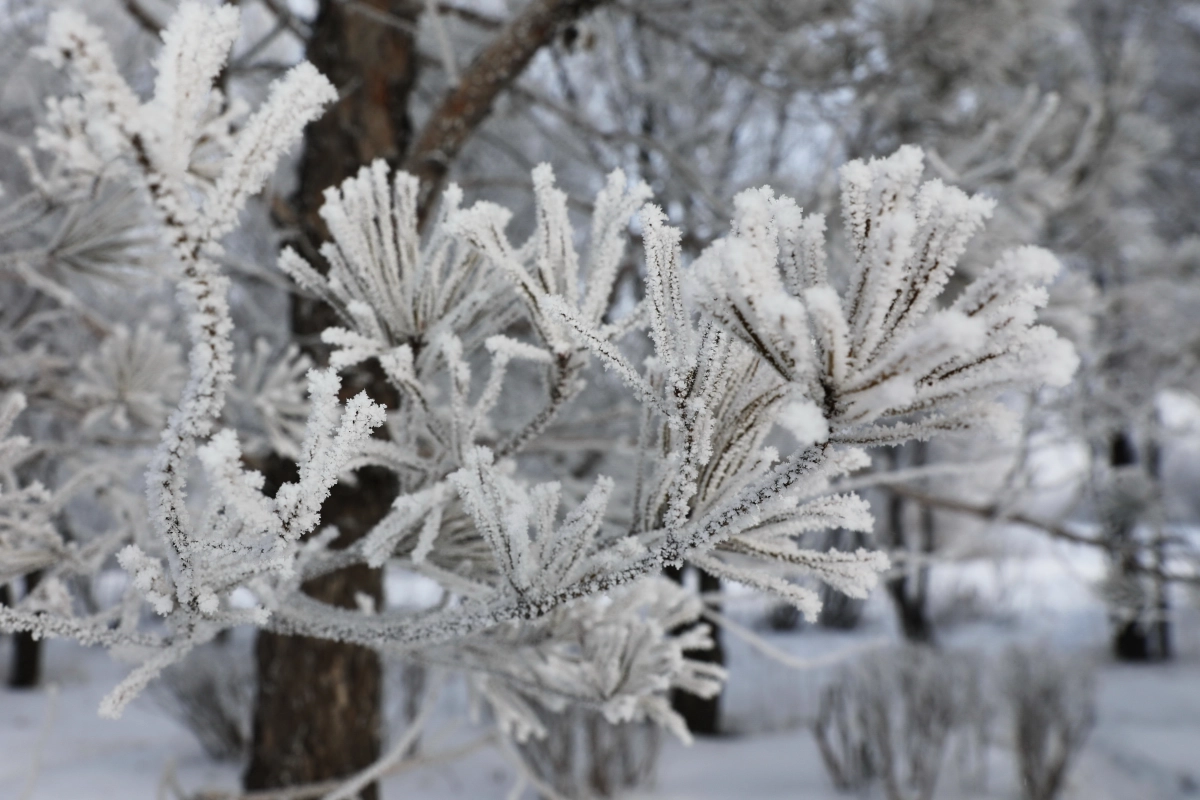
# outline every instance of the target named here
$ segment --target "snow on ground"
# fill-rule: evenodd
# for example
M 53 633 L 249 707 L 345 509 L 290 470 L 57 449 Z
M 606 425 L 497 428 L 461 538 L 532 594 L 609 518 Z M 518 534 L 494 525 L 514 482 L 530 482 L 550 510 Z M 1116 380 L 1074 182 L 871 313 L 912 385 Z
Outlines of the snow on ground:
M 977 648 L 996 655 L 1013 640 L 1038 642 L 1095 662 L 1098 670 L 1098 721 L 1062 800 L 1188 800 L 1200 797 L 1200 611 L 1182 604 L 1176 628 L 1178 659 L 1167 665 L 1118 666 L 1107 659 L 1105 613 L 1087 587 L 1101 565 L 1096 559 L 1059 545 L 1045 546 L 1036 557 L 1002 564 L 981 564 L 935 569 L 937 602 L 945 609 L 985 611 L 979 620 L 962 613 L 943 637 L 946 647 Z M 27 692 L 0 691 L 0 799 L 71 800 L 156 798 L 161 778 L 171 768 L 186 789 L 236 787 L 238 768 L 209 761 L 193 737 L 150 697 L 139 698 L 119 721 L 100 720 L 94 713 L 100 698 L 126 671 L 103 653 L 53 641 L 48 647 L 44 689 Z M 671 740 L 665 743 L 655 784 L 637 796 L 645 800 L 829 800 L 836 798 L 807 727 L 820 689 L 836 664 L 798 671 L 768 659 L 736 637 L 726 634 L 732 676 L 723 699 L 727 735 L 685 747 Z M 385 800 L 439 800 L 507 797 L 516 775 L 495 747 L 485 744 L 453 763 L 435 763 L 386 780 Z M 896 639 L 887 600 L 878 593 L 867 606 L 864 623 L 855 632 L 839 633 L 810 628 L 791 633 L 756 633 L 771 644 L 801 659 L 840 653 L 851 659 L 874 644 Z M 986 789 L 968 788 L 948 770 L 939 786 L 939 798 L 1017 799 L 1014 765 L 1002 745 L 1006 732 L 998 729 L 998 744 L 990 755 Z M 451 695 L 423 744 L 426 753 L 446 752 L 478 740 L 480 733 L 465 722 L 465 699 Z M 731 617 L 751 624 L 763 604 L 734 597 L 726 609 Z M 0 664 L 8 661 L 7 642 L 0 646 Z
M 159 710 L 147 696 L 138 698 L 119 721 L 101 720 L 96 712 L 101 697 L 125 675 L 127 668 L 110 660 L 103 651 L 88 651 L 69 643 L 52 641 L 45 650 L 44 687 L 36 691 L 4 691 L 0 696 L 0 798 L 27 798 L 31 800 L 82 800 L 155 798 L 158 781 L 169 763 L 178 762 L 200 782 L 215 782 L 226 769 L 208 762 L 193 736 Z M 0 656 L 8 664 L 7 645 Z

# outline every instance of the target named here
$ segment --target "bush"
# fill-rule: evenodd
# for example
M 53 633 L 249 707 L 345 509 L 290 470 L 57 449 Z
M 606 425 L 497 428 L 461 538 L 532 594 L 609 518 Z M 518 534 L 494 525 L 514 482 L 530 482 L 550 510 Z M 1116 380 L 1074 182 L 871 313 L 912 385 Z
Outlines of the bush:
M 1012 648 L 992 681 L 979 654 L 945 652 L 922 647 L 907 646 L 869 656 L 841 674 L 823 690 L 813 731 L 830 779 L 839 791 L 860 791 L 879 781 L 888 800 L 931 800 L 948 752 L 955 752 L 963 790 L 979 792 L 985 786 L 987 757 L 998 707 L 1002 704 L 1013 725 L 1013 748 L 1024 800 L 1054 800 L 1062 790 L 1070 767 L 1095 722 L 1095 692 L 1092 672 L 1046 649 Z
M 546 713 L 543 720 L 548 735 L 539 739 L 531 739 L 519 746 L 520 753 L 532 771 L 565 797 L 577 799 L 613 797 L 632 789 L 645 786 L 653 780 L 660 750 L 661 732 L 656 726 L 646 723 L 611 724 L 598 711 L 575 708 L 559 713 Z
M 924 647 L 907 646 L 868 657 L 840 675 L 823 692 L 813 730 L 826 767 L 836 789 L 856 792 L 879 780 L 889 800 L 931 800 L 948 750 L 953 740 L 959 743 L 958 751 L 965 764 L 975 756 L 977 781 L 982 779 L 982 766 L 990 736 L 991 708 L 985 701 L 981 664 L 973 656 L 939 651 Z
M 1088 670 L 1044 650 L 1013 648 L 1006 659 L 1004 689 L 1013 717 L 1014 743 L 1023 795 L 1026 800 L 1053 800 L 1060 792 L 1071 763 L 1082 747 L 1095 722 L 1095 686 L 1093 674 Z
M 822 693 L 817 717 L 813 731 L 827 771 L 836 789 L 847 792 L 860 790 L 871 784 L 877 776 L 868 730 L 869 720 L 864 706 L 854 694 L 861 689 L 858 681 L 851 681 L 848 676 L 826 686 Z

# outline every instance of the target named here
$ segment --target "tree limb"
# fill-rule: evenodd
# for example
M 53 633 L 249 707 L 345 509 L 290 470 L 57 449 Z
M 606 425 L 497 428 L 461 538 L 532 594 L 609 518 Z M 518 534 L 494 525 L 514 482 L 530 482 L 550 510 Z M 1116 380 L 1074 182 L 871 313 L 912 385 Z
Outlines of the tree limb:
M 124 0 L 124 5 L 127 11 L 130 15 L 144 31 L 156 37 L 160 35 L 164 26 L 162 22 L 154 15 L 142 6 L 139 0 Z
M 423 222 L 447 175 L 449 167 L 470 137 L 488 116 L 497 97 L 514 82 L 539 50 L 551 41 L 561 28 L 603 4 L 608 0 L 533 0 L 501 30 L 464 71 L 459 82 L 444 98 L 423 127 L 405 163 L 405 169 L 420 179 L 419 218 Z
M 996 522 L 1007 522 L 1037 529 L 1057 539 L 1113 552 L 1113 544 L 1100 538 L 1076 533 L 1057 523 L 1037 519 L 1021 513 L 1004 512 L 994 504 L 975 504 L 965 501 L 930 494 L 906 487 L 894 485 L 887 490 L 930 508 L 965 514 Z M 1200 585 L 1200 575 L 1189 575 L 1168 572 L 1158 567 L 1144 565 L 1136 561 L 1130 566 L 1137 571 L 1165 581 Z

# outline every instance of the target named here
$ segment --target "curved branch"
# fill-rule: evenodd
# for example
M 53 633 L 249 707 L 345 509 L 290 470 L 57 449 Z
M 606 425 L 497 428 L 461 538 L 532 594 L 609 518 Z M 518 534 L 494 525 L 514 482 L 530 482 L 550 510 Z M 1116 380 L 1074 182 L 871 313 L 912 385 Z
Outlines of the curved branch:
M 489 115 L 497 97 L 516 80 L 538 51 L 550 42 L 561 28 L 603 4 L 609 0 L 533 0 L 503 28 L 479 54 L 462 74 L 459 82 L 445 97 L 426 122 L 405 162 L 404 169 L 420 179 L 419 218 L 423 223 L 445 179 L 451 164 L 469 139 Z

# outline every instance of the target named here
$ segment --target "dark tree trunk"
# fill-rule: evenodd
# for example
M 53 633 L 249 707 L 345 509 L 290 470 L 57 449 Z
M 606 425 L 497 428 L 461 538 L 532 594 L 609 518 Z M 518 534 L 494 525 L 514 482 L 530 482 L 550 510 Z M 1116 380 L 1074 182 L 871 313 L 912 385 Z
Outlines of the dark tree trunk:
M 338 88 L 342 99 L 307 131 L 295 209 L 278 208 L 299 230 L 298 246 L 312 259 L 326 231 L 317 214 L 322 192 L 378 157 L 397 167 L 408 152 L 407 168 L 421 179 L 420 211 L 423 218 L 459 149 L 487 116 L 497 95 L 512 83 L 536 53 L 563 27 L 605 0 L 535 0 L 524 7 L 482 50 L 433 113 L 420 136 L 413 137 L 407 106 L 415 81 L 417 51 L 412 36 L 422 4 L 408 0 L 321 0 L 308 47 L 308 57 Z M 260 685 L 254 717 L 252 756 L 245 778 L 246 788 L 265 788 L 338 777 L 366 766 L 378 756 L 380 746 L 379 693 L 381 666 L 376 654 L 358 647 L 262 634 L 256 649 Z M 324 506 L 321 519 L 339 526 L 342 547 L 362 536 L 386 512 L 397 491 L 391 479 L 362 470 L 355 490 L 339 489 Z M 381 574 L 360 567 L 307 584 L 304 590 L 327 602 L 350 606 L 359 592 L 380 600 Z M 335 321 L 330 308 L 294 299 L 291 317 L 295 335 L 308 341 Z M 351 393 L 363 387 L 376 399 L 394 408 L 396 399 L 376 373 L 361 372 L 349 381 Z M 265 471 L 276 486 L 287 478 L 286 467 Z M 378 797 L 374 784 L 361 796 Z
M 368 648 L 304 637 L 283 636 L 262 631 L 256 643 L 258 689 L 253 718 L 251 759 L 244 778 L 246 789 L 277 788 L 347 776 L 366 767 L 379 757 L 382 731 L 382 671 L 378 655 Z M 395 492 L 390 474 L 376 470 L 360 470 L 356 488 L 337 487 L 323 510 L 339 524 L 341 546 L 361 536 L 386 510 Z M 343 607 L 355 607 L 358 593 L 382 602 L 382 572 L 358 565 L 308 582 L 303 590 L 324 602 Z M 374 784 L 360 795 L 366 800 L 378 797 Z
M 715 735 L 719 733 L 720 713 L 720 694 L 710 698 L 703 698 L 683 690 L 674 690 L 672 697 L 673 709 L 683 717 L 690 732 L 697 735 Z M 713 647 L 705 650 L 687 651 L 687 657 L 693 660 L 721 665 L 725 665 L 725 653 L 722 642 L 720 628 L 715 626 L 712 631 Z M 685 565 L 685 569 L 694 569 L 698 576 L 700 594 L 716 593 L 720 591 L 721 585 L 720 578 L 691 566 Z M 666 574 L 674 580 L 683 583 L 683 570 L 668 567 Z
M 42 651 L 41 640 L 35 638 L 28 632 L 13 633 L 13 645 L 11 667 L 8 679 L 8 687 L 16 689 L 32 688 L 37 686 L 40 680 L 41 672 Z M 24 577 L 24 588 L 26 593 L 32 591 L 40 580 L 41 572 L 31 572 Z M 0 597 L 0 603 L 7 604 L 10 600 L 7 585 L 0 587 L 4 592 Z
M 1146 618 L 1144 609 L 1137 609 L 1137 614 L 1115 617 L 1113 622 L 1112 647 L 1114 657 L 1119 661 L 1134 662 L 1150 661 L 1156 658 L 1155 638 L 1157 633 L 1154 622 Z M 1138 546 L 1135 540 L 1137 516 L 1125 509 L 1114 508 L 1109 533 L 1115 565 L 1118 576 L 1136 580 L 1141 579 L 1137 570 Z M 1126 431 L 1117 431 L 1109 442 L 1109 464 L 1115 469 L 1133 467 L 1138 463 L 1137 452 L 1131 435 Z
M 1149 661 L 1151 656 L 1149 633 L 1141 620 L 1135 619 L 1118 622 L 1114 630 L 1113 645 L 1114 657 L 1121 661 Z
M 930 617 L 928 591 L 930 566 L 923 560 L 914 570 L 905 565 L 898 575 L 886 581 L 886 587 L 893 604 L 901 631 L 906 641 L 917 644 L 932 645 L 936 643 L 935 630 Z M 886 525 L 885 540 L 892 549 L 905 551 L 923 558 L 930 556 L 935 549 L 935 533 L 932 509 L 926 506 L 920 506 L 916 535 L 920 537 L 914 548 L 910 543 L 905 515 L 906 499 L 894 492 L 886 491 Z M 923 465 L 926 460 L 925 443 L 918 442 L 891 451 L 889 458 L 891 469 Z M 909 451 L 912 457 L 909 465 L 901 456 L 901 451 Z
M 308 47 L 308 59 L 338 87 L 342 99 L 307 130 L 294 213 L 302 249 L 311 256 L 327 232 L 317 214 L 325 188 L 337 184 L 377 157 L 398 164 L 412 136 L 407 103 L 415 80 L 416 52 L 410 31 L 416 28 L 416 6 L 406 1 L 368 0 L 353 4 L 322 0 Z M 382 738 L 382 665 L 376 652 L 360 646 L 262 632 L 256 645 L 258 689 L 253 717 L 251 756 L 243 781 L 247 789 L 275 788 L 344 777 L 364 768 L 379 758 Z M 346 546 L 363 536 L 386 512 L 396 494 L 395 478 L 385 470 L 363 469 L 354 487 L 337 485 L 322 511 L 322 521 L 336 525 L 341 533 L 333 546 Z M 382 572 L 360 565 L 310 581 L 303 588 L 310 596 L 337 606 L 354 607 L 360 594 L 382 603 Z M 292 313 L 293 332 L 304 341 L 335 322 L 330 308 L 294 299 Z M 376 374 L 360 373 L 347 377 L 346 395 L 365 389 L 376 400 L 395 407 L 395 399 Z M 265 471 L 275 488 L 294 474 L 295 466 L 277 459 Z M 413 24 L 408 30 L 385 24 L 363 12 L 363 4 Z M 359 797 L 375 800 L 379 790 L 373 783 Z
M 1166 581 L 1155 578 L 1155 617 L 1153 625 L 1155 652 L 1159 660 L 1170 660 L 1173 656 L 1173 647 L 1170 620 L 1170 608 L 1169 585 Z M 1157 441 L 1152 439 L 1148 444 L 1147 461 L 1148 470 L 1155 487 L 1155 502 L 1162 503 L 1161 484 L 1162 453 Z M 1165 570 L 1166 554 L 1166 546 L 1162 539 L 1161 529 L 1156 536 L 1153 549 L 1155 565 L 1160 572 Z

